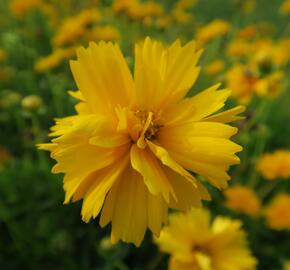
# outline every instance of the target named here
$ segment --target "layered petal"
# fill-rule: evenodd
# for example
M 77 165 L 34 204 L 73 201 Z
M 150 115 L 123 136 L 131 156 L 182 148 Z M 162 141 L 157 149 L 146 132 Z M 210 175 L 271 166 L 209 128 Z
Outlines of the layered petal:
M 91 43 L 87 49 L 81 48 L 77 51 L 78 60 L 70 62 L 73 75 L 82 96 L 88 104 L 92 112 L 97 113 L 101 113 L 112 114 L 114 111 L 114 107 L 119 104 L 123 106 L 128 106 L 134 98 L 134 86 L 130 71 L 122 54 L 119 48 L 119 46 L 111 43 L 100 42 L 99 44 Z
M 155 110 L 161 107 L 166 107 L 170 104 L 174 104 L 184 97 L 195 81 L 199 73 L 199 68 L 195 66 L 202 52 L 196 52 L 195 42 L 191 42 L 182 47 L 179 41 L 177 41 L 168 48 L 164 48 L 160 42 L 153 41 L 149 38 L 146 38 L 144 43 L 135 45 L 135 66 L 134 77 L 136 85 L 136 103 L 141 109 L 150 110 Z
M 104 226 L 112 220 L 112 229 L 111 238 L 113 242 L 117 242 L 118 240 L 122 240 L 126 242 L 132 242 L 139 246 L 144 236 L 147 226 L 158 235 L 162 223 L 167 219 L 167 207 L 165 202 L 160 195 L 155 196 L 150 193 L 145 185 L 141 175 L 129 166 L 128 166 L 119 181 L 115 183 L 108 194 L 101 214 L 100 225 Z
M 227 99 L 230 95 L 231 91 L 226 89 L 216 91 L 219 88 L 220 84 L 217 84 L 205 90 L 190 98 L 184 99 L 178 103 L 170 107 L 164 111 L 163 116 L 163 120 L 164 124 L 168 125 L 179 124 L 185 122 L 199 121 L 206 117 L 207 117 L 216 112 L 224 106 Z
M 226 172 L 230 165 L 239 163 L 239 158 L 234 154 L 242 149 L 242 148 L 228 139 L 237 132 L 237 129 L 224 124 L 212 122 L 194 122 L 192 123 L 186 123 L 175 126 L 164 127 L 160 130 L 158 140 L 159 144 L 166 149 L 172 158 L 179 164 L 186 169 L 201 175 L 208 179 L 211 183 L 220 188 L 223 188 L 227 186 L 227 182 L 230 178 Z
M 144 179 L 144 183 L 145 183 L 149 190 L 153 195 L 157 195 L 161 193 L 168 204 L 170 195 L 176 198 L 174 191 L 164 171 L 164 167 L 161 163 L 148 148 L 140 149 L 135 143 L 131 148 L 131 161 L 132 167 L 142 175 Z

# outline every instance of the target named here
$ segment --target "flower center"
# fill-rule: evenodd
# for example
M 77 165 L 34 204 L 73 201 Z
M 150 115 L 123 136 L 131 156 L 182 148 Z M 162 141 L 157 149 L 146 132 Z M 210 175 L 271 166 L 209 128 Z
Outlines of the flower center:
M 153 112 L 149 112 L 138 110 L 134 112 L 136 113 L 135 114 L 140 120 L 141 126 L 143 127 L 141 131 L 140 135 L 141 137 L 143 132 L 143 134 L 145 139 L 152 140 L 154 140 L 161 126 L 157 124 L 156 123 L 156 116 Z
M 128 133 L 132 141 L 132 143 L 136 143 L 139 148 L 145 148 L 147 144 L 146 139 L 151 141 L 157 138 L 159 130 L 162 126 L 160 123 L 160 112 L 156 113 L 156 112 L 141 110 L 137 109 L 133 109 L 126 107 L 125 108 L 117 107 L 116 110 L 116 114 L 119 121 L 118 123 L 117 130 L 119 131 Z

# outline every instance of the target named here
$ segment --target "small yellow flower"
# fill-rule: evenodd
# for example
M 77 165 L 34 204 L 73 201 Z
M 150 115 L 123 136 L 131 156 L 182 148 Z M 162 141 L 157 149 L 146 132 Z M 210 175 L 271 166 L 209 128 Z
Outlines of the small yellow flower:
M 268 180 L 274 180 L 278 178 L 288 178 L 290 175 L 290 151 L 286 150 L 277 150 L 276 152 L 264 154 L 260 159 L 257 164 L 257 170 Z
M 216 38 L 224 35 L 228 33 L 231 27 L 231 26 L 228 22 L 221 19 L 216 19 L 202 27 L 197 31 L 196 36 L 198 44 L 202 45 Z
M 257 196 L 252 189 L 249 188 L 244 186 L 235 186 L 227 189 L 224 193 L 226 197 L 226 203 L 227 207 L 228 207 L 242 213 L 252 216 L 256 216 L 259 214 L 261 206 L 259 198 Z
M 163 228 L 159 237 L 156 241 L 162 251 L 170 254 L 169 270 L 191 270 L 195 269 L 206 270 L 217 270 L 224 269 L 245 270 L 243 269 L 251 270 L 256 269 L 257 260 L 251 254 L 246 237 L 246 233 L 242 228 L 242 223 L 238 220 L 232 220 L 228 218 L 220 216 L 216 218 L 211 222 L 209 210 L 201 209 L 188 211 L 186 214 L 172 214 L 169 219 L 169 225 Z
M 255 93 L 259 96 L 263 96 L 274 97 L 281 93 L 282 91 L 283 81 L 284 77 L 284 73 L 280 71 L 277 71 L 261 79 L 256 83 L 255 88 Z
M 269 206 L 266 208 L 265 212 L 265 216 L 268 226 L 273 229 L 277 230 L 290 229 L 290 196 L 287 194 L 279 194 L 271 201 Z
M 80 101 L 76 107 L 78 114 L 58 120 L 51 135 L 55 137 L 50 144 L 42 144 L 40 148 L 51 151 L 51 155 L 57 162 L 52 171 L 56 173 L 65 173 L 64 181 L 65 203 L 83 199 L 82 218 L 86 222 L 100 214 L 100 225 L 104 226 L 112 222 L 111 238 L 113 242 L 120 240 L 140 245 L 147 227 L 157 236 L 162 225 L 166 221 L 168 208 L 183 210 L 201 206 L 201 200 L 211 199 L 203 185 L 188 170 L 203 176 L 212 184 L 219 188 L 225 188 L 230 177 L 226 172 L 230 165 L 239 164 L 239 158 L 234 154 L 243 149 L 229 138 L 236 133 L 237 129 L 225 123 L 237 120 L 237 114 L 244 110 L 242 105 L 224 112 L 214 114 L 222 108 L 230 94 L 230 90 L 218 90 L 219 84 L 212 87 L 190 98 L 183 98 L 193 85 L 199 74 L 199 68 L 196 64 L 201 54 L 196 48 L 195 43 L 191 42 L 182 47 L 178 40 L 166 48 L 159 42 L 147 38 L 144 42 L 135 45 L 135 64 L 133 77 L 118 45 L 104 42 L 97 44 L 93 43 L 86 49 L 80 48 L 77 53 L 78 61 L 71 61 L 71 68 L 79 90 L 72 94 Z
M 3 165 L 3 164 L 10 160 L 11 160 L 12 157 L 9 151 L 4 148 L 0 146 L 0 169 Z
M 156 27 L 160 29 L 164 29 L 170 27 L 170 26 L 172 23 L 172 18 L 169 16 L 162 16 L 156 19 Z
M 53 44 L 58 47 L 61 46 L 74 43 L 75 42 L 79 39 L 85 34 L 87 26 L 100 20 L 101 16 L 97 9 L 86 9 L 81 11 L 78 15 L 66 18 L 62 23 L 58 31 L 54 37 L 53 40 Z
M 182 9 L 174 8 L 176 9 L 173 9 L 171 13 L 173 18 L 176 22 L 180 24 L 184 24 L 184 25 L 189 23 L 192 19 L 192 15 L 191 14 L 187 12 Z
M 250 43 L 243 39 L 239 38 L 233 40 L 228 44 L 226 52 L 227 52 L 227 55 L 235 57 L 247 57 L 252 50 L 252 47 Z
M 138 20 L 143 19 L 147 17 L 156 17 L 160 16 L 164 14 L 164 10 L 160 4 L 153 1 L 141 2 L 138 0 L 115 0 L 112 7 L 115 12 L 120 13 L 118 12 L 123 12 L 127 14 L 131 19 L 136 19 Z
M 238 37 L 243 39 L 247 39 L 251 38 L 255 36 L 257 32 L 257 28 L 256 25 L 249 25 L 245 27 L 238 32 Z
M 219 60 L 215 60 L 208 64 L 205 68 L 205 73 L 209 75 L 214 75 L 221 72 L 224 68 L 225 65 L 223 60 L 221 60 L 217 59 Z
M 264 64 L 265 62 L 267 65 L 279 67 L 284 66 L 288 64 L 290 59 L 290 38 L 285 38 L 287 39 L 282 39 L 275 43 L 270 39 L 262 39 L 258 40 L 252 44 L 252 52 L 251 59 L 250 59 L 253 65 L 259 66 Z
M 87 39 L 91 41 L 102 41 L 100 40 L 109 41 L 115 41 L 119 40 L 120 36 L 120 33 L 117 28 L 116 28 L 112 26 L 109 25 L 105 26 L 98 26 L 92 29 L 87 35 Z
M 290 13 L 290 0 L 284 0 L 284 1 L 280 7 L 279 11 L 281 12 L 279 13 L 286 14 Z
M 41 97 L 36 95 L 30 95 L 25 97 L 24 97 L 21 102 L 22 107 L 27 110 L 34 111 L 38 109 L 42 106 L 43 103 Z
M 10 3 L 10 9 L 12 13 L 16 16 L 21 17 L 25 16 L 29 11 L 42 5 L 42 0 L 11 0 Z
M 7 58 L 7 54 L 6 51 L 0 48 L 0 61 L 2 61 L 6 59 Z
M 235 64 L 234 66 L 230 68 L 226 74 L 225 78 L 226 80 L 226 84 L 229 89 L 232 89 L 232 96 L 237 99 L 240 103 L 248 103 L 251 99 L 252 97 L 255 92 L 255 86 L 259 79 L 259 77 L 256 72 L 245 66 L 240 64 Z
M 40 73 L 54 68 L 60 65 L 63 60 L 66 59 L 71 58 L 75 53 L 75 49 L 73 46 L 72 48 L 62 49 L 57 49 L 51 54 L 45 57 L 40 58 L 35 64 L 34 67 L 35 71 Z

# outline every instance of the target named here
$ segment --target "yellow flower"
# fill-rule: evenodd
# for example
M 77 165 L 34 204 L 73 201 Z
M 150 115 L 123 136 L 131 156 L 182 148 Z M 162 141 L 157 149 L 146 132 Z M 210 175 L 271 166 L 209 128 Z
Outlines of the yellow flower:
M 177 23 L 182 24 L 188 24 L 192 19 L 192 15 L 188 12 L 185 11 L 181 9 L 175 8 L 177 9 L 173 9 L 171 13 L 172 13 L 172 16 Z
M 11 0 L 10 3 L 10 9 L 13 14 L 20 17 L 25 16 L 29 11 L 42 5 L 42 0 L 24 0 L 26 1 L 20 0 Z
M 173 18 L 177 23 L 184 24 L 188 24 L 192 19 L 193 18 L 191 12 L 190 12 L 186 10 L 196 4 L 197 1 L 195 0 L 180 0 L 178 1 L 177 1 L 173 8 L 171 12 L 171 14 Z
M 263 155 L 260 159 L 257 164 L 257 170 L 268 180 L 274 180 L 277 178 L 288 178 L 290 175 L 290 151 L 286 150 L 278 150 L 273 153 L 268 153 Z
M 290 39 L 288 38 L 286 39 L 282 39 L 280 40 L 276 43 L 269 39 L 262 39 L 258 40 L 252 44 L 252 52 L 251 61 L 253 65 L 260 66 L 267 65 L 281 67 L 279 66 L 284 66 L 288 64 L 290 59 Z
M 230 89 L 232 89 L 232 96 L 237 99 L 240 103 L 246 103 L 250 101 L 252 97 L 255 92 L 255 86 L 259 79 L 258 75 L 253 71 L 247 67 L 243 65 L 239 64 L 235 64 L 232 68 L 229 69 L 225 77 L 227 86 Z
M 49 55 L 45 57 L 40 58 L 35 64 L 34 67 L 35 71 L 40 72 L 44 72 L 47 70 L 52 69 L 60 65 L 63 60 L 72 57 L 75 53 L 75 49 L 73 46 L 72 48 L 62 49 L 57 49 Z
M 261 207 L 259 198 L 257 196 L 252 189 L 249 188 L 244 186 L 235 186 L 226 190 L 224 193 L 226 197 L 226 203 L 227 207 L 228 207 L 242 213 L 244 213 L 251 216 L 256 216 L 259 214 L 260 210 Z
M 0 170 L 4 163 L 5 163 L 10 160 L 12 159 L 10 158 L 12 158 L 10 153 L 9 152 L 9 151 L 4 148 L 0 146 Z
M 60 26 L 59 30 L 53 39 L 53 44 L 56 46 L 61 46 L 73 43 L 75 42 L 84 35 L 87 27 L 89 25 L 92 23 L 99 21 L 101 17 L 99 12 L 95 9 L 86 9 L 82 11 L 77 15 L 65 19 Z
M 220 19 L 216 19 L 214 20 L 208 24 L 207 24 L 198 30 L 196 35 L 197 41 L 200 45 L 202 45 L 210 41 L 211 40 L 226 34 L 228 33 L 231 27 L 229 23 L 226 21 Z
M 222 270 L 226 269 L 243 270 L 249 270 L 256 269 L 257 260 L 251 254 L 246 237 L 246 233 L 242 228 L 242 223 L 238 220 L 232 220 L 228 218 L 220 216 L 215 218 L 211 224 L 209 211 L 204 209 L 199 209 L 190 211 L 185 214 L 180 213 L 171 215 L 169 219 L 169 225 L 162 229 L 160 236 L 156 241 L 162 251 L 169 253 L 171 256 L 169 266 L 169 270 Z
M 135 60 L 134 79 L 117 44 L 101 42 L 99 44 L 91 43 L 87 49 L 81 48 L 77 51 L 78 61 L 71 61 L 71 68 L 80 92 L 71 93 L 81 101 L 77 106 L 77 115 L 58 120 L 51 135 L 57 137 L 49 144 L 40 145 L 40 148 L 51 151 L 51 155 L 57 162 L 52 171 L 56 173 L 65 173 L 64 182 L 64 189 L 66 193 L 65 203 L 83 199 L 82 218 L 87 222 L 101 213 L 100 225 L 104 226 L 112 222 L 111 238 L 113 242 L 120 240 L 140 245 L 147 227 L 158 236 L 162 223 L 166 222 L 168 207 L 184 210 L 201 205 L 201 200 L 209 200 L 209 195 L 202 185 L 188 170 L 201 175 L 218 188 L 225 188 L 230 178 L 226 171 L 230 165 L 239 163 L 239 158 L 234 154 L 243 148 L 228 139 L 238 130 L 226 124 L 237 119 L 236 114 L 244 110 L 242 105 L 218 114 L 213 114 L 222 108 L 230 94 L 230 90 L 218 90 L 219 84 L 212 87 L 190 98 L 184 98 L 198 77 L 199 69 L 196 65 L 202 51 L 196 52 L 195 43 L 191 42 L 182 47 L 178 40 L 166 49 L 161 43 L 146 38 L 145 42 L 135 45 Z
M 273 229 L 277 230 L 290 229 L 290 196 L 287 194 L 278 194 L 270 203 L 270 205 L 266 208 L 265 212 L 265 216 L 268 226 Z
M 161 5 L 153 1 L 141 2 L 137 0 L 115 0 L 112 7 L 115 12 L 120 13 L 118 12 L 123 12 L 127 14 L 130 18 L 135 19 L 143 19 L 147 17 L 156 17 L 161 15 L 165 12 L 164 11 Z
M 170 16 L 162 16 L 156 19 L 156 24 L 157 28 L 162 29 L 169 28 L 167 27 L 171 26 L 172 20 Z
M 42 106 L 43 102 L 40 96 L 34 95 L 30 95 L 25 97 L 24 97 L 21 102 L 21 104 L 24 109 L 34 111 L 38 109 Z
M 285 0 L 280 7 L 279 11 L 281 12 L 279 13 L 286 14 L 290 13 L 290 0 Z
M 229 56 L 238 57 L 247 57 L 250 52 L 252 47 L 250 43 L 244 40 L 239 38 L 240 39 L 235 39 L 230 42 L 227 47 L 227 51 L 226 51 Z
M 282 84 L 284 77 L 284 73 L 280 71 L 277 71 L 261 79 L 256 83 L 255 87 L 255 91 L 258 96 L 267 96 L 274 97 L 281 93 L 283 84 Z
M 109 25 L 105 26 L 98 26 L 92 29 L 87 35 L 87 39 L 91 41 L 102 41 L 100 40 L 109 41 L 115 41 L 119 40 L 120 36 L 120 33 L 117 28 L 116 28 L 112 26 Z
M 245 27 L 238 32 L 238 37 L 243 39 L 247 39 L 251 38 L 255 36 L 257 32 L 257 27 L 254 25 L 249 25 Z
M 195 5 L 198 1 L 196 0 L 178 0 L 176 4 L 175 5 L 176 8 L 182 9 L 186 9 L 191 7 Z
M 0 61 L 2 61 L 6 59 L 7 58 L 7 54 L 6 51 L 0 48 Z
M 209 75 L 213 75 L 219 73 L 223 70 L 225 65 L 224 62 L 224 61 L 217 59 L 219 60 L 215 60 L 208 64 L 205 68 L 205 73 Z

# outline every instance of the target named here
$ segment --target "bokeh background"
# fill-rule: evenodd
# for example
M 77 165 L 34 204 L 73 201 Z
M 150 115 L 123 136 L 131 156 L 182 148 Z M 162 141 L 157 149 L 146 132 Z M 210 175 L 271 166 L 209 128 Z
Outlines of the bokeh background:
M 178 38 L 183 42 L 196 39 L 197 46 L 205 49 L 200 62 L 202 73 L 189 95 L 191 95 L 219 81 L 234 91 L 228 105 L 243 104 L 247 106 L 244 119 L 236 123 L 241 132 L 233 139 L 244 147 L 244 151 L 240 153 L 241 163 L 231 170 L 230 188 L 225 193 L 209 187 L 214 200 L 207 205 L 214 216 L 220 214 L 242 220 L 253 252 L 259 262 L 258 269 L 269 270 L 289 269 L 290 251 L 290 94 L 289 83 L 290 67 L 290 1 L 274 0 L 181 0 L 177 1 L 105 0 L 0 0 L 0 269 L 6 270 L 27 269 L 112 270 L 167 269 L 168 255 L 161 253 L 149 233 L 140 248 L 122 243 L 112 246 L 108 238 L 110 228 L 100 229 L 97 219 L 86 224 L 80 218 L 81 202 L 63 205 L 62 175 L 53 175 L 50 171 L 53 164 L 47 153 L 38 151 L 35 144 L 48 141 L 49 128 L 53 123 L 53 119 L 74 114 L 75 100 L 67 94 L 67 90 L 76 90 L 69 67 L 69 59 L 75 58 L 75 49 L 79 46 L 87 46 L 89 41 L 110 41 L 119 42 L 131 69 L 134 63 L 133 44 L 149 36 L 168 44 Z

